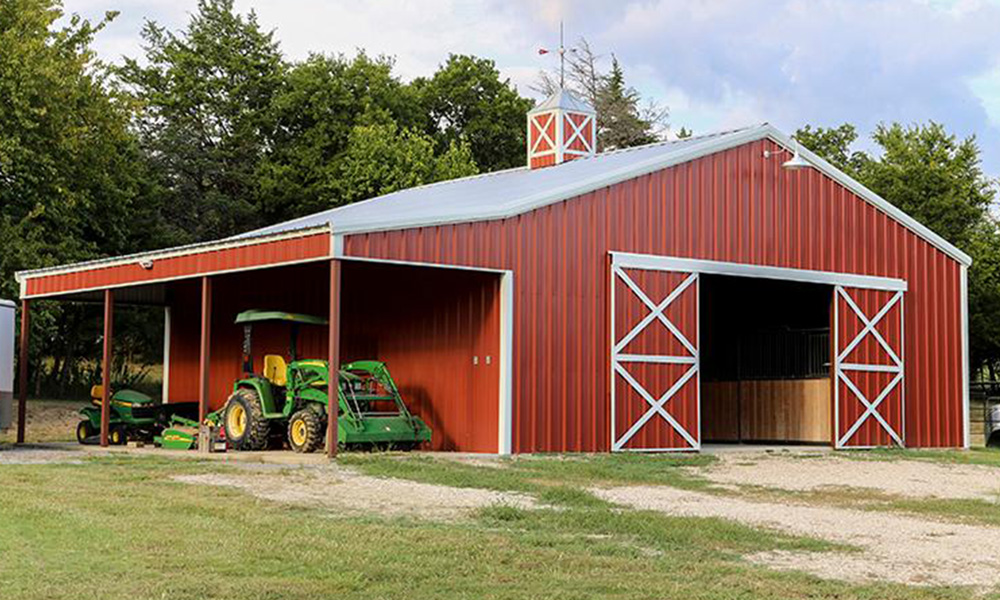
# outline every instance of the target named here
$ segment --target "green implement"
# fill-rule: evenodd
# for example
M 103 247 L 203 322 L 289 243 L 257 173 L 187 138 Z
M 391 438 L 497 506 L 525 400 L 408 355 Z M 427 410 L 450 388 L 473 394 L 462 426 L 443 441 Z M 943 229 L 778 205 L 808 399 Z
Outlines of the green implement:
M 194 448 L 198 445 L 198 437 L 201 431 L 197 420 L 175 414 L 171 416 L 169 424 L 159 435 L 154 437 L 154 444 L 164 449 L 181 450 L 188 450 Z M 220 420 L 220 412 L 216 411 L 207 415 L 204 423 L 213 427 L 218 427 Z
M 237 450 L 258 450 L 266 448 L 275 438 L 286 438 L 292 449 L 298 452 L 313 452 L 324 444 L 327 419 L 329 364 L 323 359 L 299 359 L 296 353 L 299 325 L 325 325 L 327 321 L 318 317 L 278 311 L 249 310 L 239 314 L 235 323 L 244 325 L 243 362 L 244 376 L 237 381 L 222 413 L 222 422 L 229 445 Z M 377 445 L 402 449 L 411 449 L 431 440 L 431 430 L 421 419 L 409 411 L 385 364 L 378 361 L 358 361 L 340 366 L 338 373 L 338 443 L 346 447 Z M 291 331 L 288 363 L 283 355 L 265 354 L 262 372 L 255 371 L 251 352 L 253 323 L 276 321 L 289 323 Z

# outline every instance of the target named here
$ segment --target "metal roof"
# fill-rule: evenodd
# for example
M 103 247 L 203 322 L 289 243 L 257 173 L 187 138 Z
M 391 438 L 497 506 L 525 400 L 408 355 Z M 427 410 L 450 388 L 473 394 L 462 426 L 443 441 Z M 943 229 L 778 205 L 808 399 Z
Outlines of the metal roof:
M 222 240 L 74 264 L 20 272 L 15 275 L 22 284 L 28 278 L 64 272 L 75 272 L 123 262 L 210 250 L 221 244 L 238 243 L 282 234 L 295 235 L 305 229 L 328 228 L 335 235 L 352 234 L 508 218 L 624 181 L 757 140 L 768 139 L 790 150 L 799 144 L 768 123 L 755 126 L 603 153 L 537 169 L 522 167 L 411 188 L 281 223 Z M 952 258 L 967 266 L 973 262 L 969 256 L 916 220 L 804 147 L 799 147 L 800 154 L 817 169 L 885 213 Z
M 586 102 L 568 90 L 563 89 L 559 89 L 543 102 L 530 110 L 528 114 L 535 114 L 551 110 L 560 109 L 576 112 L 591 114 L 596 114 L 595 109 Z
M 244 235 L 259 235 L 331 223 L 335 234 L 344 234 L 472 221 L 511 216 L 556 201 L 577 195 L 581 183 L 606 181 L 620 173 L 632 173 L 643 165 L 652 162 L 657 164 L 673 156 L 679 156 L 706 144 L 733 136 L 751 129 L 743 129 L 607 152 L 566 162 L 559 165 L 533 169 L 522 167 L 410 188 L 260 229 Z
M 753 141 L 769 139 L 788 149 L 798 148 L 801 155 L 817 169 L 881 210 L 951 257 L 968 266 L 972 262 L 969 256 L 896 207 L 769 124 L 765 123 L 755 126 L 602 153 L 547 167 L 532 169 L 523 167 L 410 188 L 349 205 L 336 208 L 243 234 L 247 236 L 265 235 L 302 228 L 329 225 L 334 234 L 351 234 L 507 218 L 665 168 Z

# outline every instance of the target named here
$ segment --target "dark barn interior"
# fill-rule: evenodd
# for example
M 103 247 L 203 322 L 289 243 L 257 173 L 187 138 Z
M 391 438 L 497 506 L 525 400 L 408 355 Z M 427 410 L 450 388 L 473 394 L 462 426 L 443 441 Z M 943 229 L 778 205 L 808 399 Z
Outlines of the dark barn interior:
M 766 279 L 707 275 L 702 277 L 700 301 L 702 392 L 702 432 L 706 442 L 778 443 L 830 443 L 832 428 L 832 404 L 830 378 L 830 324 L 832 289 L 825 285 Z

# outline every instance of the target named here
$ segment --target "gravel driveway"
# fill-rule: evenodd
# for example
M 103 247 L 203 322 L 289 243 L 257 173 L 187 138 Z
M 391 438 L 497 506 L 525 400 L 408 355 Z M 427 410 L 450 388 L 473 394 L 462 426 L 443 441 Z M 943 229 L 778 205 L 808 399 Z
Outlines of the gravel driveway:
M 935 517 L 831 506 L 798 504 L 791 500 L 747 498 L 682 490 L 663 486 L 630 486 L 591 490 L 599 497 L 626 507 L 659 511 L 677 516 L 722 518 L 754 526 L 858 547 L 860 552 L 768 552 L 746 556 L 748 560 L 780 569 L 805 571 L 826 578 L 860 582 L 891 581 L 914 585 L 966 585 L 986 589 L 1000 585 L 1000 528 L 982 525 L 957 523 Z M 943 464 L 914 460 L 880 461 L 827 456 L 733 454 L 720 457 L 719 463 L 692 471 L 728 488 L 750 485 L 801 491 L 847 486 L 868 489 L 897 497 L 996 500 L 1000 479 L 1000 469 L 984 466 Z
M 235 474 L 220 473 L 174 476 L 173 480 L 188 484 L 218 486 L 235 488 L 262 499 L 290 504 L 309 505 L 335 509 L 340 513 L 356 514 L 375 513 L 386 515 L 408 515 L 434 519 L 448 519 L 461 516 L 475 509 L 496 504 L 504 504 L 530 509 L 534 504 L 533 498 L 522 494 L 467 488 L 459 488 L 415 482 L 392 478 L 373 477 L 359 474 L 347 468 L 333 466 L 320 468 L 254 470 L 252 466 L 245 466 L 248 472 Z
M 696 474 L 705 477 L 718 484 L 739 486 L 752 485 L 795 491 L 807 491 L 846 487 L 869 489 L 896 496 L 961 499 L 965 498 L 1000 501 L 1000 468 L 980 465 L 950 464 L 916 460 L 874 460 L 856 459 L 828 453 L 820 455 L 797 453 L 737 453 L 720 455 L 718 461 L 709 467 L 696 470 Z

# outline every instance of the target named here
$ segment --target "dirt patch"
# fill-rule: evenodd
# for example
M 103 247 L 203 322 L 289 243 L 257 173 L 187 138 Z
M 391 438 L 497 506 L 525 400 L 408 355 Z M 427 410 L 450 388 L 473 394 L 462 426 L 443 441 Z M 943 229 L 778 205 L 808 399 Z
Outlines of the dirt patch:
M 487 457 L 449 456 L 444 452 L 437 457 L 470 466 L 497 469 L 502 469 L 508 467 L 508 462 L 504 459 L 496 457 Z
M 75 441 L 75 435 L 76 427 L 81 418 L 78 411 L 87 404 L 83 402 L 34 400 L 29 400 L 27 404 L 26 417 L 26 443 L 38 443 L 62 441 Z M 16 425 L 0 433 L 0 443 L 13 443 L 16 438 Z M 17 404 L 15 400 L 13 424 L 17 423 Z
M 593 490 L 600 498 L 634 508 L 661 511 L 675 516 L 724 518 L 749 525 L 860 547 L 860 552 L 767 552 L 746 556 L 748 560 L 775 568 L 809 572 L 825 578 L 859 582 L 891 581 L 914 585 L 965 585 L 985 588 L 1000 585 L 1000 532 L 998 528 L 928 521 L 913 517 L 859 510 L 750 501 L 659 486 L 638 486 Z
M 499 503 L 530 509 L 534 504 L 532 497 L 521 494 L 466 488 L 455 488 L 396 479 L 365 476 L 341 467 L 322 468 L 275 470 L 241 473 L 185 475 L 175 476 L 174 480 L 189 484 L 221 486 L 239 489 L 261 499 L 290 504 L 315 506 L 333 509 L 338 513 L 357 514 L 407 515 L 433 519 L 449 519 L 466 514 L 475 509 Z
M 889 495 L 909 497 L 960 499 L 966 498 L 996 500 L 1000 499 L 1000 469 L 982 465 L 941 464 L 914 460 L 881 461 L 873 460 L 856 460 L 828 455 L 803 457 L 786 455 L 756 454 L 752 455 L 719 455 L 720 460 L 709 467 L 696 470 L 697 474 L 721 485 L 755 485 L 794 491 L 809 491 L 847 487 L 876 490 Z
M 5 446 L 0 445 L 0 466 L 7 465 L 16 465 L 59 463 L 82 464 L 84 456 L 79 451 L 65 450 L 55 450 L 40 448 Z

